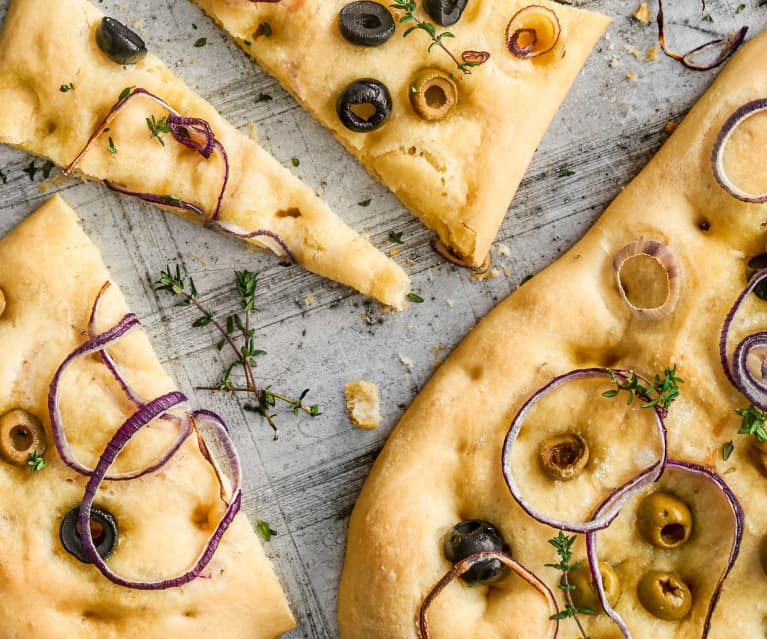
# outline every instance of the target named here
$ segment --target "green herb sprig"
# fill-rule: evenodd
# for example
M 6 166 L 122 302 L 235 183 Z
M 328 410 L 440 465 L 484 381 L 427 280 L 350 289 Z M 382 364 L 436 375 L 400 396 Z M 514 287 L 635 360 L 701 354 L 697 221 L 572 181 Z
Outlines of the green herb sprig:
M 228 346 L 235 353 L 235 360 L 225 368 L 217 385 L 197 387 L 202 390 L 248 393 L 256 399 L 255 404 L 246 404 L 242 408 L 261 415 L 273 430 L 275 441 L 280 435 L 274 420 L 275 415 L 271 411 L 278 401 L 287 404 L 293 414 L 298 416 L 301 411 L 313 417 L 321 414 L 318 404 L 308 405 L 303 402 L 310 389 L 303 390 L 297 399 L 275 391 L 269 386 L 262 388 L 257 385 L 253 369 L 256 365 L 256 358 L 265 355 L 266 351 L 257 348 L 255 342 L 255 329 L 251 325 L 251 314 L 257 310 L 255 299 L 257 284 L 257 274 L 249 271 L 235 271 L 235 288 L 240 301 L 241 313 L 232 314 L 222 323 L 210 308 L 201 303 L 193 279 L 182 274 L 178 264 L 173 271 L 170 266 L 161 273 L 156 289 L 180 298 L 179 306 L 194 306 L 201 314 L 193 323 L 195 329 L 212 325 L 220 333 L 221 338 L 216 347 L 221 350 Z M 233 382 L 232 375 L 238 369 L 242 369 L 245 379 L 245 386 L 239 386 Z
M 560 560 L 558 563 L 544 564 L 547 566 L 558 570 L 563 573 L 558 587 L 564 591 L 565 601 L 565 606 L 563 610 L 549 617 L 553 620 L 560 620 L 572 618 L 575 622 L 583 639 L 591 639 L 586 633 L 578 616 L 580 614 L 593 614 L 594 610 L 584 607 L 580 608 L 575 606 L 571 594 L 577 587 L 569 582 L 569 573 L 584 566 L 583 562 L 572 563 L 572 547 L 577 537 L 576 535 L 568 536 L 559 530 L 558 535 L 548 541 L 556 550 Z
M 657 407 L 665 415 L 673 402 L 677 399 L 680 393 L 679 384 L 683 383 L 683 379 L 677 375 L 677 364 L 672 368 L 664 368 L 663 376 L 655 374 L 653 382 L 649 382 L 632 371 L 627 379 L 620 376 L 612 369 L 608 369 L 611 381 L 616 387 L 602 393 L 603 397 L 610 398 L 617 396 L 622 390 L 628 392 L 627 404 L 631 405 L 636 395 L 645 401 L 640 407 L 645 408 Z
M 767 441 L 767 429 L 765 426 L 767 422 L 767 413 L 751 404 L 748 408 L 737 409 L 735 412 L 743 418 L 737 434 L 751 435 L 759 442 L 763 442 Z
M 257 521 L 257 529 L 265 541 L 270 541 L 272 537 L 278 534 L 278 532 L 272 528 L 268 522 L 261 520 Z
M 27 460 L 27 464 L 32 472 L 39 472 L 43 470 L 47 465 L 47 464 L 43 456 L 39 451 L 35 450 L 35 451 L 29 454 Z
M 171 127 L 167 124 L 167 117 L 161 117 L 158 121 L 153 114 L 152 116 L 146 118 L 146 124 L 151 134 L 151 138 L 155 138 L 162 146 L 166 146 L 161 136 L 166 133 L 171 133 L 172 131 Z
M 412 32 L 418 30 L 422 30 L 428 34 L 431 39 L 428 49 L 429 53 L 435 47 L 441 48 L 453 61 L 459 70 L 465 74 L 470 75 L 471 73 L 470 67 L 478 66 L 482 62 L 474 61 L 459 61 L 453 53 L 448 49 L 443 40 L 447 38 L 455 38 L 454 34 L 448 31 L 438 32 L 434 24 L 420 19 L 416 14 L 416 0 L 395 0 L 394 4 L 389 7 L 404 12 L 399 21 L 401 24 L 413 22 L 413 26 L 408 27 L 403 34 L 403 37 L 407 37 Z

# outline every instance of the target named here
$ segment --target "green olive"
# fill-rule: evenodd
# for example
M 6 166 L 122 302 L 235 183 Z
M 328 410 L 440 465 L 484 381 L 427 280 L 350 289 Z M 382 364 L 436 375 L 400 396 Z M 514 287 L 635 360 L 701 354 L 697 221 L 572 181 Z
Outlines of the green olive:
M 25 410 L 17 408 L 9 411 L 0 416 L 0 458 L 14 465 L 26 466 L 30 455 L 34 453 L 43 454 L 46 444 L 46 438 L 44 429 L 39 419 Z
M 539 450 L 539 459 L 542 470 L 551 479 L 563 481 L 568 481 L 578 476 L 585 467 L 589 459 L 589 447 L 585 439 L 576 433 L 565 433 L 549 437 L 542 441 Z
M 642 577 L 637 586 L 637 596 L 643 607 L 652 615 L 660 619 L 668 621 L 677 621 L 683 619 L 689 612 L 692 605 L 692 596 L 689 588 L 677 574 L 661 571 L 650 571 Z
M 438 69 L 426 68 L 417 72 L 409 87 L 409 98 L 413 109 L 418 116 L 428 121 L 435 121 L 444 119 L 451 113 L 458 101 L 458 91 L 455 83 L 449 74 Z
M 6 307 L 6 301 L 4 293 L 2 289 L 0 289 L 0 315 L 1 317 L 4 312 Z
M 574 605 L 581 609 L 590 609 L 594 615 L 602 609 L 592 579 L 590 568 L 585 565 L 570 572 L 568 577 L 571 585 L 576 587 L 571 592 Z M 607 599 L 611 607 L 615 607 L 621 595 L 621 584 L 618 576 L 612 567 L 607 563 L 599 561 L 598 565 Z
M 687 505 L 676 497 L 668 493 L 662 492 L 656 492 L 645 497 L 640 504 L 637 513 L 637 525 L 640 535 L 649 543 L 659 548 L 666 549 L 676 548 L 688 541 L 692 533 L 693 527 L 693 521 L 691 512 Z
M 763 572 L 767 575 L 767 534 L 762 538 L 759 549 L 760 560 Z

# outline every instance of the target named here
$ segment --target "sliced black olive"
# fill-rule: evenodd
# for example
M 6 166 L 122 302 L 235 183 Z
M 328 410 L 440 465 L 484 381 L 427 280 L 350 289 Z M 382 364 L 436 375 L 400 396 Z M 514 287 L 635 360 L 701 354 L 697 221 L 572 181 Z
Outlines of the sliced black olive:
M 97 552 L 102 559 L 106 559 L 113 553 L 118 541 L 118 529 L 116 520 L 113 515 L 104 509 L 93 507 L 91 511 L 91 517 L 90 522 L 91 532 Z M 92 563 L 92 562 L 83 545 L 80 537 L 78 523 L 80 506 L 76 506 L 65 515 L 61 522 L 60 531 L 60 539 L 65 549 L 80 561 L 84 563 Z
M 349 129 L 356 132 L 370 132 L 380 127 L 387 120 L 392 108 L 392 98 L 386 86 L 377 80 L 369 78 L 363 78 L 353 82 L 340 93 L 336 102 L 336 108 L 339 119 Z
M 430 18 L 442 26 L 449 26 L 458 22 L 469 0 L 424 0 L 423 4 L 426 11 Z
M 500 551 L 509 554 L 509 549 L 502 536 L 495 526 L 484 520 L 473 519 L 460 522 L 453 527 L 444 538 L 443 549 L 446 558 L 451 562 L 455 563 L 474 553 L 482 551 Z M 474 585 L 494 583 L 503 579 L 508 575 L 510 569 L 497 559 L 492 559 L 475 564 L 465 573 L 461 577 L 465 582 Z
M 396 29 L 393 17 L 386 7 L 376 2 L 365 0 L 348 3 L 339 13 L 339 26 L 341 33 L 346 40 L 353 44 L 368 47 L 380 46 L 390 38 Z
M 750 259 L 746 268 L 746 274 L 747 280 L 751 280 L 754 275 L 761 270 L 767 267 L 767 253 L 763 253 Z M 754 294 L 761 299 L 767 301 L 767 280 L 763 280 L 754 288 Z
M 118 21 L 106 16 L 96 30 L 96 41 L 99 47 L 110 59 L 119 64 L 134 64 L 143 58 L 147 52 L 145 43 L 137 34 Z

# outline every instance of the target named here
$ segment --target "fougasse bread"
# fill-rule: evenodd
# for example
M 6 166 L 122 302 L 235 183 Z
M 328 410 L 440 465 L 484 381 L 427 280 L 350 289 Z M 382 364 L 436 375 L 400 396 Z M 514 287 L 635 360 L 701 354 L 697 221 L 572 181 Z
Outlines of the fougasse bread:
M 444 256 L 474 268 L 482 265 L 515 192 L 541 138 L 609 19 L 602 15 L 553 2 L 508 0 L 370 2 L 287 0 L 253 2 L 249 0 L 194 0 L 261 66 L 275 77 L 372 175 L 386 185 L 412 213 L 438 234 Z M 354 104 L 377 104 L 375 116 L 363 112 L 347 126 Z M 433 34 L 421 27 L 406 35 L 406 31 L 420 23 L 427 23 Z
M 215 415 L 191 407 L 161 367 L 147 337 L 107 271 L 96 247 L 85 235 L 73 210 L 56 195 L 0 240 L 0 287 L 5 303 L 0 312 L 0 546 L 0 638 L 49 639 L 53 637 L 116 639 L 139 636 L 148 639 L 219 637 L 223 639 L 274 639 L 296 625 L 276 576 L 244 514 L 236 514 L 242 497 L 230 443 Z M 109 579 L 92 561 L 77 526 L 90 487 L 96 487 L 91 529 L 98 555 L 115 575 Z M 217 432 L 227 458 L 215 467 L 193 432 Z M 106 457 L 127 440 L 127 444 L 109 469 L 101 467 Z M 127 437 L 125 426 L 138 426 L 135 436 Z M 209 541 L 213 536 L 221 542 L 213 549 Z
M 404 270 L 338 218 L 320 198 L 256 143 L 239 132 L 167 68 L 159 58 L 147 53 L 143 42 L 125 26 L 110 19 L 105 25 L 101 11 L 84 0 L 11 0 L 0 39 L 0 141 L 38 155 L 83 176 L 103 181 L 116 190 L 136 195 L 212 229 L 239 238 L 301 264 L 309 270 L 352 287 L 395 308 L 403 307 L 410 284 Z
M 761 637 L 767 630 L 767 583 L 764 540 L 767 533 L 767 493 L 765 486 L 767 308 L 764 289 L 767 233 L 767 177 L 763 159 L 767 141 L 767 34 L 760 34 L 738 52 L 651 162 L 620 194 L 588 233 L 568 252 L 490 312 L 443 363 L 407 411 L 377 459 L 351 517 L 338 605 L 342 639 L 399 639 L 461 637 L 554 637 L 563 637 L 636 638 Z

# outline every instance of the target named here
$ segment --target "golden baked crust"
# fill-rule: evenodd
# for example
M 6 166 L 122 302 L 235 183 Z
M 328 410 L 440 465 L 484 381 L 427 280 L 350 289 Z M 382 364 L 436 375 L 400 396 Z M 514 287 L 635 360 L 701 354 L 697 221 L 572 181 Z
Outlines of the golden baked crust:
M 709 466 L 725 478 L 745 508 L 746 526 L 740 555 L 728 579 L 713 619 L 711 637 L 762 637 L 767 608 L 763 597 L 765 578 L 759 563 L 758 545 L 767 528 L 767 495 L 762 474 L 749 453 L 749 438 L 735 435 L 741 420 L 734 412 L 749 402 L 726 381 L 717 347 L 725 316 L 745 284 L 746 260 L 765 251 L 765 204 L 747 204 L 730 197 L 714 180 L 710 162 L 715 139 L 725 121 L 741 105 L 767 95 L 767 34 L 761 34 L 737 54 L 647 167 L 625 188 L 591 230 L 571 250 L 493 310 L 442 365 L 400 421 L 378 459 L 353 512 L 339 598 L 339 615 L 342 638 L 416 638 L 416 620 L 423 597 L 450 567 L 441 550 L 443 536 L 456 522 L 471 518 L 489 519 L 501 530 L 515 558 L 541 576 L 555 592 L 560 573 L 543 565 L 558 560 L 547 540 L 557 533 L 526 515 L 507 490 L 501 471 L 501 448 L 511 421 L 527 398 L 556 376 L 577 368 L 594 366 L 630 369 L 649 375 L 675 363 L 685 383 L 667 418 L 670 457 Z M 700 482 L 671 483 L 671 488 L 693 503 L 698 529 L 681 557 L 654 548 L 640 541 L 634 523 L 635 501 L 631 502 L 612 526 L 599 535 L 600 558 L 613 564 L 625 587 L 617 608 L 636 638 L 659 637 L 689 638 L 701 636 L 708 596 L 724 567 L 732 538 L 732 518 L 721 501 Z M 454 585 L 441 594 L 433 612 L 434 638 L 546 636 L 549 612 L 542 598 L 515 578 L 490 587 L 471 588 Z M 612 260 L 624 246 L 637 240 L 660 240 L 675 254 L 683 277 L 675 312 L 658 321 L 634 316 L 618 294 Z M 590 424 L 588 411 L 612 450 L 613 463 L 580 488 L 580 498 L 558 499 L 555 514 L 564 519 L 588 518 L 619 470 L 642 450 L 640 433 L 600 419 L 600 411 L 623 409 L 625 400 L 599 397 L 610 385 L 607 379 L 574 423 Z M 697 597 L 692 613 L 681 623 L 663 622 L 645 613 L 637 601 L 635 583 L 653 560 L 685 571 Z M 750 118 L 728 161 L 732 174 L 764 178 L 762 143 L 767 133 L 767 118 L 762 114 Z M 534 503 L 548 505 L 540 496 L 551 485 L 538 470 L 534 450 L 514 463 Z M 605 615 L 582 617 L 589 635 L 608 639 L 622 636 Z M 752 333 L 765 325 L 764 307 L 754 304 L 744 311 Z M 567 416 L 573 393 L 554 394 L 549 404 Z M 723 461 L 722 444 L 735 441 L 735 453 Z M 578 539 L 573 560 L 584 559 L 584 539 Z M 576 636 L 574 625 L 561 628 L 560 636 Z
M 60 198 L 55 196 L 0 241 L 0 284 L 8 304 L 0 320 L 0 414 L 20 407 L 41 418 L 47 434 L 46 468 L 35 473 L 0 460 L 0 615 L 0 637 L 34 639 L 99 637 L 105 639 L 215 636 L 230 639 L 273 639 L 296 625 L 277 579 L 244 515 L 237 515 L 203 576 L 180 588 L 150 592 L 115 586 L 92 566 L 81 563 L 64 550 L 59 540 L 60 519 L 83 499 L 85 479 L 68 468 L 55 453 L 48 414 L 48 388 L 55 371 L 67 355 L 83 342 L 93 301 L 109 275 L 96 249 L 80 228 L 74 211 Z M 191 438 L 162 471 L 128 482 L 106 482 L 97 496 L 97 504 L 109 510 L 118 520 L 121 541 L 108 563 L 116 572 L 151 582 L 183 573 L 194 561 L 223 511 L 217 479 Z M 60 403 L 67 434 L 78 458 L 92 468 L 112 434 L 133 410 L 99 358 L 81 358 L 73 364 L 64 377 Z M 160 365 L 143 330 L 135 328 L 108 349 L 133 388 L 145 397 L 155 397 L 174 388 Z M 118 462 L 134 468 L 156 457 L 171 435 L 161 423 L 143 429 Z M 129 311 L 115 284 L 103 296 L 97 315 L 97 330 L 106 330 Z
M 299 263 L 314 272 L 343 283 L 395 307 L 403 307 L 409 286 L 406 272 L 335 216 L 323 201 L 253 141 L 237 132 L 213 107 L 193 92 L 158 59 L 150 54 L 132 67 L 114 63 L 98 48 L 94 34 L 102 16 L 98 9 L 83 0 L 64 0 L 52 3 L 41 0 L 12 0 L 0 40 L 0 140 L 44 157 L 64 167 L 74 159 L 126 87 L 141 87 L 161 97 L 183 115 L 205 119 L 228 152 L 230 176 L 219 220 L 242 233 L 265 229 L 282 237 Z M 151 114 L 158 119 L 169 114 L 145 98 L 134 98 L 111 124 L 109 133 L 100 137 L 76 167 L 86 177 L 109 180 L 132 190 L 176 197 L 198 203 L 210 214 L 220 192 L 224 166 L 217 151 L 209 160 L 175 142 L 162 145 L 151 138 L 144 119 Z M 73 82 L 74 90 L 60 92 L 63 79 Z M 247 240 L 256 246 L 265 246 L 263 236 Z M 118 153 L 109 153 L 108 138 L 112 138 Z M 187 213 L 187 218 L 200 221 L 195 215 Z
M 234 37 L 235 41 L 272 75 L 378 179 L 391 189 L 409 210 L 431 228 L 454 253 L 477 267 L 483 262 L 538 143 L 591 50 L 609 21 L 608 17 L 543 0 L 539 3 L 557 13 L 562 29 L 560 41 L 551 53 L 524 61 L 513 57 L 505 47 L 505 30 L 510 19 L 521 8 L 533 3 L 520 0 L 471 0 L 458 23 L 446 29 L 456 35 L 445 42 L 458 57 L 463 50 L 489 51 L 490 61 L 473 69 L 472 75 L 463 75 L 438 47 L 427 54 L 429 39 L 421 30 L 403 38 L 402 34 L 412 23 L 398 25 L 395 34 L 381 47 L 368 48 L 352 45 L 343 38 L 338 27 L 338 14 L 349 0 L 283 0 L 277 3 L 254 3 L 247 0 L 194 0 Z M 384 83 L 392 94 L 393 108 L 388 123 L 371 133 L 355 133 L 343 127 L 335 111 L 336 96 L 352 81 L 370 76 Z M 458 86 L 459 102 L 450 117 L 438 122 L 424 122 L 411 109 L 408 95 L 415 73 L 425 66 L 451 73 Z M 271 26 L 271 37 L 257 37 L 255 33 L 264 21 Z

